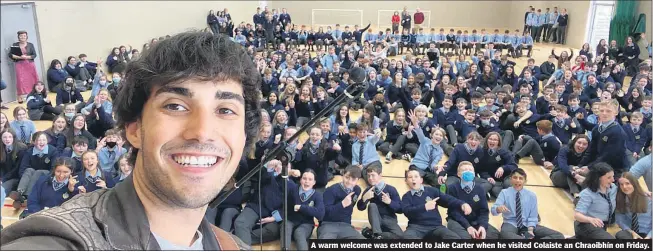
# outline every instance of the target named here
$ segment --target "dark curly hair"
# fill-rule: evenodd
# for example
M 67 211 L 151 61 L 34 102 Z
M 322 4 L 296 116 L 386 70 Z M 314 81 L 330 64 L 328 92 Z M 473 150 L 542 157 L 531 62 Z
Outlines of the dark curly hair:
M 191 79 L 202 81 L 209 81 L 219 79 L 230 79 L 242 83 L 243 92 L 245 101 L 245 128 L 247 140 L 245 150 L 255 142 L 260 122 L 260 110 L 259 97 L 260 75 L 244 48 L 223 35 L 215 35 L 211 33 L 195 31 L 181 33 L 159 42 L 144 53 L 141 58 L 128 64 L 122 86 L 114 103 L 114 110 L 118 129 L 124 129 L 128 123 L 135 122 L 141 118 L 144 105 L 152 94 L 153 88 L 172 84 L 181 81 Z M 135 163 L 138 149 L 134 149 L 129 160 L 131 164 Z

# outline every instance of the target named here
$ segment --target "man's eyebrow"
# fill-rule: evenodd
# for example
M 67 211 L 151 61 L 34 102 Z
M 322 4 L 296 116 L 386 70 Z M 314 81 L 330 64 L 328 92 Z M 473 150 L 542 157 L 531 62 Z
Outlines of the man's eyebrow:
M 190 98 L 192 98 L 195 94 L 188 89 L 183 87 L 166 86 L 163 86 L 155 92 L 155 96 L 165 93 L 171 93 L 179 95 Z
M 221 100 L 225 100 L 229 99 L 238 101 L 239 102 L 244 105 L 245 103 L 244 97 L 241 95 L 233 92 L 225 91 L 217 91 L 215 95 L 215 99 Z

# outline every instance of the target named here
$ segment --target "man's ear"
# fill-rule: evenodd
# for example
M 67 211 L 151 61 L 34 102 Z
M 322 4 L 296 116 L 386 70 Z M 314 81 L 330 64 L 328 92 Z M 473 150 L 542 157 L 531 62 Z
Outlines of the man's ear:
M 127 139 L 132 146 L 137 149 L 141 149 L 142 148 L 141 135 L 141 124 L 140 120 L 136 120 L 138 121 L 132 122 L 127 124 L 125 128 L 125 134 Z

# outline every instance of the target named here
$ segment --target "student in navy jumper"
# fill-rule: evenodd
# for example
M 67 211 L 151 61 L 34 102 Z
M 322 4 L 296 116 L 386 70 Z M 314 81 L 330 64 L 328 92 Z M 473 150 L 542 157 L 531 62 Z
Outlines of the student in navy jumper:
M 323 195 L 325 214 L 319 225 L 317 232 L 318 239 L 363 239 L 364 237 L 351 226 L 351 221 L 354 204 L 359 198 L 361 194 L 361 189 L 357 184 L 358 180 L 361 176 L 361 170 L 358 166 L 353 165 L 346 167 L 341 183 L 334 184 L 327 188 Z
M 489 212 L 488 203 L 485 191 L 474 183 L 475 172 L 472 163 L 467 161 L 462 161 L 458 167 L 458 176 L 462 178 L 461 183 L 448 186 L 447 190 L 447 194 L 470 205 L 471 209 L 471 214 L 464 216 L 458 209 L 448 208 L 447 213 L 447 228 L 455 233 L 462 239 L 499 239 L 499 231 L 494 227 L 488 223 L 489 219 Z
M 360 199 L 357 203 L 357 207 L 359 211 L 364 211 L 367 207 L 368 218 L 371 228 L 366 227 L 361 232 L 367 239 L 398 239 L 403 236 L 403 232 L 398 224 L 396 213 L 401 213 L 401 200 L 395 187 L 384 182 L 381 173 L 381 167 L 377 164 L 373 164 L 367 170 L 367 174 L 369 187 L 362 192 Z
M 121 156 L 116 164 L 117 167 L 118 165 L 118 175 L 113 178 L 115 184 L 117 184 L 122 181 L 130 175 L 133 170 L 133 166 L 128 162 L 129 155 L 130 154 L 126 153 Z
M 79 89 L 74 86 L 74 80 L 70 76 L 66 78 L 66 81 L 62 88 L 56 90 L 57 95 L 56 96 L 56 106 L 58 107 L 64 104 L 72 103 L 76 106 L 76 111 L 80 111 L 85 105 L 83 96 L 81 94 Z
M 550 110 L 550 115 L 545 117 L 549 118 L 553 124 L 552 129 L 552 133 L 559 139 L 562 144 L 567 144 L 570 140 L 572 138 L 572 134 L 579 134 L 585 131 L 581 132 L 581 128 L 575 117 L 570 117 L 567 111 L 567 106 L 560 104 L 556 104 L 551 112 Z
M 552 122 L 547 120 L 543 120 L 536 123 L 539 136 L 532 138 L 528 136 L 521 135 L 515 143 L 513 150 L 515 157 L 515 161 L 517 164 L 522 157 L 531 156 L 536 164 L 542 166 L 547 169 L 553 169 L 553 162 L 559 151 L 562 145 L 560 141 L 552 132 Z
M 642 124 L 643 118 L 643 114 L 640 112 L 633 112 L 630 116 L 629 122 L 621 126 L 627 136 L 626 143 L 626 155 L 629 161 L 629 164 L 634 165 L 638 159 L 644 156 L 642 151 L 644 146 L 650 139 L 647 138 L 646 131 Z
M 282 187 L 283 179 L 280 175 L 282 168 L 282 163 L 278 160 L 272 160 L 265 165 L 266 171 L 262 171 L 260 189 L 259 193 L 253 193 L 254 197 L 250 199 L 241 213 L 239 214 L 234 223 L 234 234 L 246 244 L 250 245 L 262 242 L 267 242 L 279 239 L 280 230 L 282 218 L 281 214 L 283 199 Z M 258 204 L 260 199 L 261 205 Z
M 244 201 L 249 197 L 245 192 L 251 192 L 251 181 L 246 181 L 244 185 L 239 188 L 231 194 L 221 203 L 215 208 L 208 208 L 205 214 L 205 218 L 212 224 L 228 232 L 232 232 L 235 219 L 239 215 L 242 210 Z M 239 165 L 235 174 L 226 185 L 233 185 L 245 175 L 249 172 L 249 168 L 247 165 L 246 159 L 241 158 Z M 223 192 L 227 190 L 226 187 Z
M 77 174 L 81 173 L 84 169 L 82 163 L 82 154 L 89 149 L 89 141 L 86 137 L 82 136 L 75 136 L 72 141 L 72 146 L 67 148 L 58 155 L 61 157 L 65 157 L 73 159 L 74 165 L 73 170 L 73 174 Z
M 335 140 L 331 141 L 323 138 L 322 131 L 319 127 L 314 127 L 309 132 L 309 139 L 304 143 L 299 143 L 297 146 L 297 152 L 295 156 L 295 161 L 300 172 L 303 173 L 309 169 L 314 169 L 315 177 L 315 188 L 322 192 L 327 184 L 332 178 L 333 174 L 328 170 L 330 161 L 334 161 L 337 157 L 341 149 L 340 145 Z
M 115 187 L 115 182 L 110 172 L 100 169 L 99 164 L 98 154 L 93 150 L 89 150 L 82 154 L 82 160 L 84 171 L 80 174 L 79 181 L 76 186 L 79 190 L 79 193 L 89 193 L 99 189 L 106 189 Z
M 57 115 L 53 120 L 52 126 L 48 129 L 44 131 L 48 138 L 48 144 L 54 146 L 58 152 L 62 152 L 66 146 L 67 140 L 66 142 L 66 137 L 63 133 L 66 127 L 67 123 L 66 118 L 62 115 Z
M 25 144 L 17 140 L 15 133 L 11 128 L 5 128 L 0 131 L 0 136 L 1 140 L 0 145 L 0 177 L 2 182 L 2 186 L 7 193 L 15 190 L 20 178 L 18 174 L 20 159 L 27 147 Z M 5 116 L 2 112 L 0 116 Z
M 590 141 L 589 137 L 583 134 L 579 134 L 570 141 L 568 145 L 562 146 L 559 151 L 554 163 L 555 166 L 550 175 L 550 178 L 554 186 L 559 188 L 568 189 L 570 194 L 576 199 L 581 191 L 581 186 L 589 170 L 587 166 L 581 167 L 579 166 L 580 162 L 588 147 Z
M 514 158 L 511 152 L 503 148 L 503 141 L 502 141 L 499 133 L 495 132 L 491 132 L 485 137 L 483 145 L 484 155 L 478 165 L 476 165 L 478 173 L 483 180 L 487 180 L 491 186 L 490 195 L 496 198 L 503 189 L 510 187 L 510 181 L 508 176 L 513 170 L 517 168 Z
M 438 178 L 438 184 L 441 185 L 446 183 L 447 186 L 452 184 L 459 183 L 460 180 L 457 176 L 457 168 L 459 163 L 463 161 L 469 161 L 476 165 L 478 165 L 484 156 L 484 151 L 480 144 L 483 139 L 477 132 L 472 132 L 467 137 L 465 143 L 456 145 L 456 146 L 441 170 L 437 170 Z M 489 184 L 487 181 L 477 178 L 474 183 L 481 184 Z
M 307 169 L 303 173 L 299 184 L 295 184 L 292 180 L 288 180 L 289 206 L 293 206 L 293 210 L 288 213 L 289 219 L 285 221 L 286 235 L 284 239 L 285 244 L 289 246 L 291 241 L 295 241 L 297 250 L 309 250 L 308 239 L 310 238 L 314 228 L 314 218 L 321 222 L 325 213 L 325 208 L 322 193 L 318 192 L 314 189 L 316 175 L 313 170 Z
M 78 194 L 79 190 L 75 186 L 77 175 L 73 175 L 72 172 L 74 164 L 70 158 L 60 157 L 53 161 L 54 165 L 54 168 L 51 174 L 42 176 L 36 182 L 32 191 L 27 200 L 27 209 L 24 209 L 25 215 L 33 214 L 42 210 L 58 206 L 74 196 Z
M 385 162 L 390 163 L 393 158 L 402 156 L 401 153 L 404 148 L 408 143 L 408 137 L 412 130 L 406 121 L 406 115 L 405 111 L 401 107 L 395 111 L 394 121 L 392 120 L 386 124 L 386 136 L 385 140 L 379 147 L 379 149 L 384 156 L 385 154 Z
M 620 178 L 620 175 L 630 167 L 627 158 L 625 154 L 626 150 L 626 142 L 627 136 L 622 127 L 620 127 L 614 119 L 618 113 L 618 102 L 614 100 L 599 103 L 599 117 L 600 123 L 591 132 L 592 138 L 589 149 L 585 154 L 579 166 L 590 166 L 590 164 L 598 162 L 607 162 L 614 170 L 615 174 L 615 178 Z
M 441 193 L 440 190 L 433 187 L 424 187 L 422 183 L 424 181 L 417 170 L 408 170 L 405 173 L 406 184 L 411 189 L 403 195 L 401 205 L 402 211 L 408 219 L 408 225 L 402 237 L 406 239 L 423 239 L 427 237 L 434 237 L 437 239 L 461 239 L 455 232 L 442 225 L 442 219 L 437 207 L 438 205 L 456 211 L 460 211 L 465 215 L 471 215 L 472 209 L 470 205 L 460 200 L 446 194 Z
M 527 178 L 526 172 L 522 168 L 517 168 L 510 176 L 512 187 L 502 190 L 498 198 L 492 206 L 490 210 L 493 216 L 503 214 L 503 223 L 501 227 L 500 238 L 503 239 L 563 239 L 565 238 L 561 233 L 538 224 L 538 210 L 537 197 L 535 193 L 529 190 L 524 188 Z
M 18 174 L 20 179 L 17 190 L 10 193 L 9 197 L 18 202 L 22 203 L 31 192 L 36 182 L 41 176 L 50 174 L 53 167 L 54 159 L 59 155 L 55 147 L 47 144 L 47 135 L 43 132 L 36 132 L 32 137 L 34 145 L 23 152 L 18 170 Z M 14 206 L 21 206 L 18 204 L 14 204 Z

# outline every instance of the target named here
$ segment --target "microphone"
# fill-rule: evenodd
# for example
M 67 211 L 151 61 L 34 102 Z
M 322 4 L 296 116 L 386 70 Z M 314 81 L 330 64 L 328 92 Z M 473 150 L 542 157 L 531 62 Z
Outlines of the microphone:
M 284 163 L 280 176 L 284 179 L 283 192 L 284 190 L 283 213 L 283 220 L 287 220 L 288 208 L 287 192 L 288 166 L 286 162 L 290 162 L 290 154 L 285 150 L 289 143 L 298 139 L 303 132 L 307 132 L 314 124 L 326 115 L 331 113 L 335 108 L 351 99 L 358 97 L 367 89 L 368 83 L 366 80 L 367 75 L 365 69 L 358 67 L 349 69 L 350 77 L 353 83 L 346 87 L 345 92 L 337 97 L 321 111 L 315 115 L 307 122 L 292 136 L 288 140 L 283 140 L 275 147 L 269 150 L 266 155 L 262 158 L 261 162 L 249 171 L 243 178 L 236 182 L 234 186 L 225 193 L 221 193 L 209 203 L 209 207 L 214 208 L 227 199 L 228 196 L 234 192 L 253 176 L 259 173 L 266 163 L 274 159 L 278 159 Z M 282 242 L 281 249 L 288 250 L 290 245 Z M 281 237 L 285 237 L 285 233 L 281 233 Z M 284 227 L 283 232 L 287 232 Z

